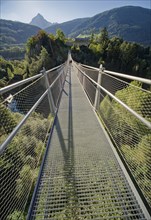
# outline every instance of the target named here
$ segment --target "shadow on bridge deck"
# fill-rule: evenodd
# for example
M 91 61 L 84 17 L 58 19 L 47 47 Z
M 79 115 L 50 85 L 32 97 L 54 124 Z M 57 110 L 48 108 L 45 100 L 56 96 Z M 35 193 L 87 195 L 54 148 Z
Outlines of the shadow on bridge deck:
M 49 147 L 42 171 L 40 180 L 34 202 L 32 208 L 30 219 L 66 219 L 70 220 L 95 219 L 146 219 L 138 202 L 127 179 L 111 146 L 97 118 L 84 93 L 76 76 L 71 67 L 68 72 L 64 88 L 57 117 Z

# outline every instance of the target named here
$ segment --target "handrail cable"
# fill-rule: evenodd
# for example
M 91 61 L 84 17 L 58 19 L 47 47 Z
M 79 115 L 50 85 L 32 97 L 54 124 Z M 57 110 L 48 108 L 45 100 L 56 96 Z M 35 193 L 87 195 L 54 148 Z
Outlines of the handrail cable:
M 77 64 L 75 64 L 78 70 L 92 82 L 105 92 L 111 97 L 124 107 L 137 118 L 142 122 L 149 128 L 151 129 L 151 123 L 144 118 L 133 110 L 119 99 L 112 94 L 107 90 L 96 82 L 90 77 L 86 74 L 79 68 Z
M 37 82 L 43 78 L 43 75 L 40 76 L 42 77 L 40 77 L 25 87 L 14 94 L 12 95 L 12 99 L 13 98 L 19 94 L 19 93 L 23 92 L 23 91 L 37 83 Z M 1 104 L 3 104 L 7 101 L 8 97 L 2 101 Z M 5 88 L 5 87 L 4 86 L 4 88 Z
M 103 75 L 108 76 L 113 79 L 117 80 L 117 77 L 114 75 L 109 74 L 105 72 L 105 70 L 101 72 L 101 74 L 105 74 Z M 119 78 L 118 77 L 118 81 L 120 81 L 121 83 L 125 83 L 123 84 L 129 85 L 129 83 Z M 141 88 L 141 90 L 148 93 L 151 93 L 151 91 Z M 92 69 L 90 70 L 95 72 L 98 71 L 99 74 L 100 69 Z M 131 84 L 131 86 L 135 88 L 140 89 L 140 87 L 139 87 L 135 85 Z M 83 67 L 87 65 L 79 64 Z M 87 67 L 84 68 L 89 70 L 91 69 Z M 123 78 L 125 78 L 124 76 Z M 142 77 L 141 79 L 143 79 Z
M 151 85 L 151 80 L 149 79 L 145 79 L 140 77 L 132 76 L 120 73 L 107 70 L 104 70 L 104 72 L 109 74 L 117 76 L 131 80 L 136 80 L 140 82 L 145 83 L 149 85 Z M 94 67 L 82 64 L 81 65 L 81 66 L 89 68 L 94 70 L 98 70 L 98 71 L 101 69 Z
M 21 121 L 10 134 L 7 138 L 2 144 L 0 147 L 0 154 L 2 154 L 4 150 L 5 150 L 7 146 L 16 134 L 18 131 L 22 126 L 31 114 L 36 108 L 43 99 L 48 92 L 53 86 L 60 77 L 62 74 L 62 72 L 61 72 L 54 81 L 49 87 L 42 95 L 34 105 L 25 116 Z M 60 65 L 59 67 L 63 65 L 65 64 Z M 57 69 L 56 67 L 55 69 Z
M 0 154 L 2 154 L 4 150 L 5 150 L 7 146 L 16 134 L 18 131 L 22 126 L 31 114 L 36 108 L 43 99 L 48 92 L 48 88 L 43 94 L 34 105 L 30 110 L 21 121 L 10 134 L 7 138 L 2 144 L 0 147 Z
M 42 77 L 42 73 L 39 73 L 41 74 L 37 74 L 36 76 L 33 76 L 29 78 L 23 80 L 12 84 L 0 89 L 0 94 L 2 94 L 11 90 L 19 86 L 24 85 L 24 84 L 32 81 L 40 77 L 41 75 Z M 46 71 L 46 73 L 50 72 L 49 73 L 55 70 L 60 68 L 60 67 L 64 65 L 64 63 L 60 65 L 51 69 Z

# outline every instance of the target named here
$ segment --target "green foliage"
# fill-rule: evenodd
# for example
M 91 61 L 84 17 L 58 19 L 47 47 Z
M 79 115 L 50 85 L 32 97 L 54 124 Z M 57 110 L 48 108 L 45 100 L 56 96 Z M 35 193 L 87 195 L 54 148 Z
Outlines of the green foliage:
M 1 29 L 0 38 L 0 45 L 4 45 L 15 44 L 25 43 L 29 37 L 37 33 L 40 28 L 39 28 L 35 26 L 19 22 L 13 21 L 11 21 L 0 19 L 0 25 Z
M 104 118 L 105 118 L 109 120 L 111 119 L 109 118 L 113 116 L 111 116 L 112 114 L 111 101 L 108 95 L 106 95 L 102 102 L 100 104 L 100 110 L 101 108 L 104 113 Z
M 38 74 L 43 67 L 47 70 L 62 63 L 66 61 L 68 52 L 68 47 L 64 44 L 65 40 L 64 33 L 60 30 L 58 30 L 57 36 L 51 35 L 53 34 L 49 35 L 45 32 L 46 31 L 40 30 L 37 35 L 34 36 L 28 39 L 26 47 L 26 52 L 25 59 L 20 61 L 19 60 L 7 61 L 4 58 L 0 57 L 0 87 L 2 87 L 8 84 L 9 83 L 10 84 L 22 79 L 25 78 Z M 3 51 L 3 55 L 13 58 L 18 54 L 19 50 L 24 53 L 24 49 L 20 49 L 14 47 Z
M 32 37 L 28 40 L 27 45 L 26 52 L 27 50 L 26 56 L 26 60 L 27 60 L 29 64 L 28 67 L 29 73 L 30 75 L 34 75 L 38 73 L 42 68 L 43 66 L 47 69 L 46 70 L 51 68 L 64 62 L 66 62 L 65 61 L 67 57 L 67 53 L 68 49 L 66 45 L 65 47 L 63 36 L 64 34 L 59 29 L 58 32 L 59 36 L 55 38 L 53 35 L 49 35 L 44 31 L 41 30 L 36 36 Z
M 151 56 L 151 51 L 150 47 L 146 47 L 146 48 L 135 43 L 131 43 L 124 41 L 120 38 L 114 37 L 110 39 L 109 39 L 107 30 L 104 27 L 98 35 L 92 35 L 90 41 L 90 43 L 88 47 L 89 48 L 89 52 L 87 53 L 88 49 L 83 51 L 83 49 L 81 46 L 79 50 L 75 50 L 75 48 L 71 48 L 72 50 L 72 57 L 78 62 L 91 65 L 94 66 L 98 66 L 98 64 L 103 64 L 105 68 L 109 70 L 121 72 L 127 74 L 134 75 L 145 78 L 151 78 L 151 62 L 150 64 Z
M 71 48 L 71 51 L 73 59 L 80 63 L 85 63 L 83 64 L 92 65 L 93 67 L 94 63 L 96 64 L 99 58 L 98 53 L 92 53 L 92 50 L 86 46 L 83 45 L 77 48 L 75 45 Z
M 0 103 L 0 136 L 7 134 L 8 134 L 16 127 L 17 123 L 17 120 L 16 122 L 14 115 L 13 117 L 9 109 L 7 109 L 4 105 Z
M 16 204 L 20 204 L 24 201 L 27 201 L 28 195 L 32 187 L 33 181 L 35 183 L 37 175 L 37 168 L 39 164 L 40 159 L 44 152 L 44 146 L 47 133 L 53 119 L 50 115 L 45 119 L 42 114 L 34 112 L 22 127 L 16 136 L 15 136 L 7 147 L 7 149 L 0 159 L 0 168 L 2 173 L 5 173 L 3 180 L 5 183 L 5 196 L 2 202 L 5 205 L 12 199 L 16 201 Z M 1 144 L 6 139 L 8 135 L 11 131 L 16 125 L 16 119 L 23 117 L 18 113 L 11 113 L 2 103 L 0 111 L 2 123 L 0 140 Z M 21 214 L 20 210 L 16 210 L 11 214 L 9 214 L 8 219 L 13 219 L 17 218 Z M 5 179 L 11 178 L 9 177 L 12 176 L 13 181 L 5 181 Z M 5 129 L 10 127 L 11 130 Z M 4 116 L 3 112 L 6 112 Z M 1 206 L 0 209 L 1 212 Z
M 55 24 L 45 29 L 48 33 L 50 33 L 55 34 L 57 29 L 61 29 L 64 33 L 67 36 L 72 33 L 75 33 L 74 32 L 74 31 L 79 25 L 80 23 L 85 21 L 89 19 L 85 18 L 79 18 L 77 19 L 73 19 L 75 20 L 65 22 L 61 24 L 56 24 L 55 26 Z M 73 35 L 75 34 L 72 35 L 76 36 L 80 34 Z
M 110 42 L 111 42 L 108 47 L 107 49 L 107 53 L 106 60 L 105 58 L 107 69 L 108 67 L 111 69 L 130 74 L 139 76 L 145 78 L 145 77 L 150 75 L 150 77 L 147 78 L 150 78 L 151 76 L 150 65 L 149 59 L 150 60 L 151 57 L 148 49 L 134 43 L 129 43 L 125 41 L 120 40 L 122 39 L 113 38 Z
M 40 65 L 41 63 L 41 68 L 44 67 L 46 67 L 46 69 L 50 69 L 51 68 L 53 64 L 51 60 L 51 58 L 49 54 L 45 48 L 43 46 L 42 48 L 39 56 L 39 60 L 38 58 Z
M 7 61 L 1 57 L 0 58 L 0 80 L 4 80 L 9 81 L 9 74 L 12 78 L 13 71 L 14 69 L 13 68 L 13 64 L 12 66 L 11 62 Z
M 103 100 L 100 105 L 100 115 L 107 127 L 117 146 L 123 157 L 127 163 L 139 186 L 142 190 L 149 203 L 151 203 L 151 197 L 150 176 L 151 170 L 149 164 L 150 164 L 151 156 L 150 150 L 151 136 L 150 129 L 117 102 L 111 99 L 107 95 Z M 151 107 L 151 98 L 150 93 L 144 91 L 136 88 L 142 88 L 142 83 L 134 81 L 129 86 L 116 92 L 115 96 L 125 103 L 128 106 L 140 115 L 144 117 L 149 121 L 151 121 L 151 116 L 148 110 L 148 114 L 145 108 L 150 109 Z
M 62 30 L 61 29 L 57 29 L 56 34 L 56 38 L 62 41 L 63 42 L 65 42 L 65 36 Z
M 21 220 L 25 220 L 25 218 L 22 212 L 19 211 L 15 211 L 7 217 L 7 220 L 15 220 L 20 219 Z
M 23 199 L 26 195 L 28 191 L 29 187 L 30 186 L 31 186 L 33 178 L 32 171 L 30 165 L 24 165 L 22 169 L 19 174 L 19 177 L 16 182 L 16 195 L 18 199 Z
M 0 87 L 7 86 L 5 85 L 13 83 L 24 78 L 24 76 L 27 72 L 27 65 L 28 65 L 26 61 L 24 60 L 20 61 L 16 60 L 12 61 L 8 61 L 0 57 Z
M 27 54 L 28 58 L 32 57 L 34 58 L 40 54 L 42 46 L 47 49 L 48 52 L 51 53 L 51 41 L 48 35 L 45 31 L 41 30 L 40 30 L 37 35 L 32 37 L 28 39 L 26 49 L 26 53 L 27 51 L 26 56 Z
M 103 50 L 105 50 L 107 46 L 109 41 L 108 32 L 106 28 L 103 28 L 100 33 L 100 34 L 97 35 L 96 41 L 101 45 Z
M 136 88 L 142 88 L 142 83 L 136 81 L 132 81 L 134 82 L 131 82 L 129 87 L 126 88 L 116 92 L 116 97 L 117 97 L 121 100 L 126 104 L 140 115 L 146 118 L 146 119 L 150 119 L 151 118 L 151 114 L 150 113 L 145 111 L 146 107 L 149 109 L 151 108 L 151 97 L 150 93 L 148 93 Z
M 151 203 L 151 190 L 150 179 L 151 167 L 146 165 L 146 164 L 150 164 L 151 157 L 150 148 L 151 138 L 151 134 L 146 134 L 148 135 L 144 135 L 138 144 L 138 145 L 135 146 L 135 148 L 131 148 L 130 146 L 126 145 L 122 145 L 121 150 L 121 151 L 126 159 L 127 162 L 135 178 L 135 179 L 142 190 L 145 196 L 149 203 L 150 205 Z
M 16 47 L 18 46 L 14 47 L 15 46 L 11 47 L 10 47 L 6 49 L 2 49 L 0 50 L 0 54 L 3 58 L 8 59 L 14 59 L 12 60 L 17 59 L 23 59 L 25 54 L 25 49 L 21 47 Z
M 37 168 L 39 164 L 40 159 L 44 152 L 44 147 L 47 133 L 53 119 L 51 115 L 48 115 L 46 119 L 42 114 L 37 112 L 33 112 L 29 118 L 9 144 L 6 149 L 1 156 L 0 161 L 0 169 L 3 176 L 1 190 L 3 189 L 3 183 L 5 186 L 5 195 L 1 201 L 3 205 L 0 208 L 1 215 L 2 213 L 3 215 L 4 207 L 12 199 L 18 205 L 27 200 L 28 195 L 32 186 L 33 180 L 35 184 L 35 180 L 37 175 Z M 17 125 L 23 117 L 23 115 L 15 112 L 11 112 L 1 100 L 0 109 L 0 143 L 4 142 L 8 136 Z M 15 219 L 18 215 L 20 216 L 22 208 L 11 213 L 12 209 L 10 209 L 8 215 L 8 219 Z
M 107 28 L 110 37 L 118 37 L 122 38 L 127 41 L 136 42 L 148 46 L 146 45 L 151 45 L 150 29 L 149 28 L 151 25 L 150 12 L 151 14 L 150 9 L 143 8 L 134 6 L 127 6 L 123 7 L 117 8 L 111 10 L 100 13 L 92 17 L 88 18 L 76 19 L 60 24 L 53 25 L 46 29 L 49 33 L 51 33 L 55 34 L 55 32 L 57 28 L 61 28 L 67 37 L 75 37 L 83 35 L 91 35 L 91 33 L 93 33 L 98 34 L 100 30 L 101 29 L 105 27 Z

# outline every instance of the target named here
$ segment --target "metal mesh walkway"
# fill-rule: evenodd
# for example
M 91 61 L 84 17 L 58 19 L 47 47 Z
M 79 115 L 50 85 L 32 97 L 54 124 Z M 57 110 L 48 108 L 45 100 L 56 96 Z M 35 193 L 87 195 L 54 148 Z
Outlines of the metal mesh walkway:
M 59 220 L 66 219 L 70 220 L 97 219 L 113 219 L 117 220 L 128 219 L 146 219 L 142 211 L 142 205 L 137 194 L 133 188 L 130 179 L 126 175 L 126 171 L 120 165 L 119 159 L 98 120 L 91 106 L 88 101 L 75 73 L 69 69 L 66 80 L 56 121 L 52 135 L 51 141 L 49 146 L 35 197 L 29 217 L 29 219 L 55 219 Z

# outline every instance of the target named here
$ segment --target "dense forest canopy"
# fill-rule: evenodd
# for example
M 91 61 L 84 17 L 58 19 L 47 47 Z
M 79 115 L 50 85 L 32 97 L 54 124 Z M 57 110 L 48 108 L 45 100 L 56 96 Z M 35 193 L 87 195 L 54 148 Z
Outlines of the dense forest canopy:
M 116 71 L 145 78 L 151 78 L 151 47 L 144 47 L 138 44 L 125 41 L 122 39 L 117 37 L 109 38 L 108 33 L 106 27 L 100 31 L 100 34 L 91 34 L 89 41 L 88 46 L 75 44 L 73 42 L 71 49 L 73 59 L 78 62 L 98 67 L 100 63 L 108 70 Z M 10 57 L 14 58 L 18 56 L 21 57 L 25 54 L 25 58 L 20 60 L 5 60 L 2 55 L 0 58 L 0 87 L 34 75 L 39 73 L 43 66 L 47 69 L 49 69 L 64 62 L 67 58 L 67 53 L 71 46 L 67 46 L 67 42 L 71 39 L 67 39 L 61 29 L 56 30 L 56 35 L 48 34 L 42 30 L 39 31 L 38 34 L 28 39 L 26 44 L 26 48 L 19 48 L 13 47 L 3 51 L 1 54 Z
M 151 78 L 151 47 L 144 47 L 138 44 L 125 41 L 122 39 L 117 37 L 109 38 L 108 33 L 106 28 L 105 28 L 100 31 L 100 33 L 95 35 L 91 33 L 90 42 L 88 46 L 83 46 L 83 45 L 78 47 L 74 45 L 72 48 L 72 53 L 73 59 L 74 59 L 78 62 L 98 67 L 100 65 L 98 64 L 103 64 L 104 67 L 109 70 L 116 71 L 145 78 Z
M 65 44 L 65 37 L 62 31 L 58 29 L 56 36 L 52 35 L 53 34 L 48 35 L 45 31 L 41 30 L 40 30 L 37 35 L 33 36 L 34 37 L 29 38 L 26 44 L 26 49 L 25 58 L 21 60 L 6 60 L 2 57 L 0 57 L 0 87 L 2 87 L 22 79 L 38 74 L 44 66 L 47 70 L 52 68 L 66 61 L 67 58 L 68 48 Z M 14 51 L 14 47 L 12 50 Z M 11 50 L 10 48 L 9 51 Z

